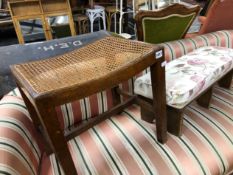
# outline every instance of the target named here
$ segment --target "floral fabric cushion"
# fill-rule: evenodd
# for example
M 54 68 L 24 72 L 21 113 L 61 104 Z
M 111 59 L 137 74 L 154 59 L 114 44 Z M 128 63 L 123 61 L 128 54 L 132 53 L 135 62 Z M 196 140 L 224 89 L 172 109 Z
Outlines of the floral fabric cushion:
M 233 68 L 233 49 L 226 48 L 220 47 L 202 47 L 190 53 L 170 62 L 166 66 L 166 92 L 167 104 L 176 108 L 182 108 L 185 106 L 217 80 Z M 152 98 L 152 91 L 151 84 L 150 73 L 147 74 L 139 78 L 135 81 L 135 93 L 143 96 L 148 98 Z

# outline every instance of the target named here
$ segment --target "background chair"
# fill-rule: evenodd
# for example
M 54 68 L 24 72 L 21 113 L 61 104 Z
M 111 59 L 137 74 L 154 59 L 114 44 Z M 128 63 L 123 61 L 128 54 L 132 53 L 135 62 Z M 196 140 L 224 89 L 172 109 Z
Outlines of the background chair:
M 29 1 L 19 0 L 15 1 L 11 0 L 7 2 L 11 15 L 16 33 L 20 44 L 24 44 L 26 40 L 30 39 L 40 40 L 46 38 L 46 40 L 53 39 L 54 34 L 51 26 L 54 19 L 61 19 L 66 18 L 65 22 L 70 29 L 70 33 L 72 36 L 76 35 L 71 9 L 68 0 L 58 0 L 60 1 L 52 0 L 37 0 Z M 57 29 L 57 25 L 55 28 Z M 65 26 L 61 26 L 62 28 Z M 60 34 L 59 32 L 59 36 L 61 36 Z
M 199 18 L 199 19 L 202 24 L 201 28 L 198 34 L 202 34 L 216 31 L 228 29 L 233 29 L 233 25 L 232 21 L 233 17 L 233 10 L 232 12 L 233 6 L 233 1 L 231 0 L 214 0 L 209 8 L 207 12 L 206 17 L 203 16 Z
M 141 11 L 136 15 L 135 20 L 136 20 L 137 32 L 138 40 L 147 42 L 152 43 L 161 43 L 163 42 L 175 40 L 183 38 L 187 32 L 193 21 L 197 15 L 201 7 L 197 6 L 187 7 L 181 4 L 173 4 L 163 9 L 155 11 Z

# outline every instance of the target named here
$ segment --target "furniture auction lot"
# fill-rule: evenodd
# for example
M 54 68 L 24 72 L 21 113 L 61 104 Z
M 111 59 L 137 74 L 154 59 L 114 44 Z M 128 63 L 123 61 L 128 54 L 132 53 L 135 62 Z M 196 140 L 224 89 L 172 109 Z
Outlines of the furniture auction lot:
M 232 134 L 233 128 L 232 118 L 233 110 L 232 104 L 233 96 L 232 84 L 230 89 L 222 88 L 218 86 L 214 87 L 209 109 L 201 107 L 194 102 L 186 107 L 184 111 L 183 127 L 182 136 L 178 137 L 168 134 L 167 142 L 163 145 L 158 142 L 155 134 L 156 128 L 154 124 L 151 124 L 141 121 L 140 108 L 136 105 L 126 108 L 123 113 L 113 116 L 81 134 L 68 142 L 68 146 L 72 159 L 79 174 L 141 174 L 145 173 L 152 174 L 160 173 L 171 174 L 229 174 L 232 172 L 233 164 L 232 158 L 233 152 L 232 146 L 233 138 Z M 15 89 L 3 98 L 0 103 L 0 120 L 1 130 L 0 134 L 1 143 L 5 142 L 0 148 L 1 151 L 0 162 L 8 166 L 0 166 L 1 171 L 6 172 L 23 174 L 27 175 L 36 174 L 54 175 L 63 172 L 57 160 L 53 154 L 49 156 L 45 153 L 44 142 L 41 138 L 41 134 L 36 130 L 28 113 L 19 91 Z M 105 112 L 113 107 L 113 98 L 110 90 L 106 90 L 81 100 L 56 107 L 56 111 L 61 127 L 68 131 L 75 125 L 79 125 L 87 120 Z M 216 46 L 232 48 L 233 34 L 232 30 L 216 32 L 192 38 L 169 42 L 162 44 L 165 49 L 165 58 L 168 62 L 189 53 L 198 48 L 205 46 Z M 24 45 L 13 51 L 19 53 L 28 48 L 33 52 L 39 52 L 38 47 L 43 47 L 44 42 L 31 45 Z M 119 86 L 125 90 L 132 92 L 133 88 L 133 81 L 129 80 Z M 55 54 L 60 50 L 58 46 L 43 52 L 43 58 L 50 57 L 51 53 Z M 99 34 L 94 34 L 86 35 L 87 39 L 91 36 L 97 38 Z M 87 41 L 83 37 L 79 42 L 86 43 Z M 7 46 L 5 49 L 15 48 L 15 46 Z M 48 40 L 49 44 L 55 43 Z

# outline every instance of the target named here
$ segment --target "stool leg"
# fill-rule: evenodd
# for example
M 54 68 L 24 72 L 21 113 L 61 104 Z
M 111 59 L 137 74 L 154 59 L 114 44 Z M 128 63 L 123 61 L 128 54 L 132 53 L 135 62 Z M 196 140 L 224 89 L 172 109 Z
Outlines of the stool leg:
M 39 129 L 41 125 L 39 117 L 37 114 L 37 112 L 36 112 L 34 107 L 29 100 L 23 91 L 20 87 L 21 86 L 17 85 L 21 95 L 28 110 L 31 118 L 36 129 Z
M 115 13 L 114 16 L 114 24 L 115 22 L 114 27 L 114 31 L 116 34 L 117 30 L 117 13 Z
M 141 110 L 141 119 L 149 123 L 153 123 L 155 119 L 154 113 L 146 109 L 142 106 L 140 106 Z
M 113 12 L 115 13 L 111 14 L 110 23 L 111 26 L 111 21 L 114 16 L 114 24 L 115 22 L 114 27 L 114 31 L 116 34 L 116 16 L 117 12 Z
M 62 130 L 61 130 L 58 119 L 56 113 L 55 108 L 44 106 L 44 104 L 38 103 L 37 105 L 38 111 L 39 111 L 43 122 L 43 126 L 45 131 L 48 135 L 49 141 L 52 149 L 60 163 L 66 175 L 70 174 L 71 175 L 75 175 L 77 174 L 76 169 L 69 150 L 68 147 L 67 143 Z M 53 125 L 50 124 L 53 123 Z
M 84 20 L 82 23 L 82 32 L 83 34 L 87 32 L 85 32 L 86 30 L 85 29 L 86 25 Z
M 209 108 L 210 101 L 213 93 L 213 87 L 210 87 L 207 91 L 198 98 L 196 99 L 198 100 L 196 100 L 199 105 L 206 108 Z
M 91 33 L 93 33 L 93 24 L 94 20 L 90 20 Z
M 88 33 L 89 31 L 89 22 L 87 21 L 85 21 L 85 33 Z
M 157 138 L 159 142 L 164 143 L 166 142 L 167 138 L 167 124 L 166 105 L 166 101 L 165 78 L 165 67 L 162 67 L 161 64 L 164 59 L 162 59 L 150 67 L 151 73 L 151 78 L 153 97 L 153 111 L 155 111 L 156 124 Z M 159 80 L 159 84 L 158 82 Z
M 111 16 L 110 12 L 108 12 L 107 19 L 108 31 L 110 31 L 111 27 Z
M 80 35 L 82 33 L 81 28 L 81 21 L 78 21 L 78 23 L 79 27 L 78 25 L 79 31 L 78 31 Z
M 25 94 L 20 87 L 19 85 L 18 88 L 24 101 L 27 108 L 29 112 L 31 118 L 35 127 L 44 137 L 45 145 L 44 145 L 46 153 L 49 154 L 51 154 L 53 152 L 47 139 L 47 137 L 42 128 L 41 128 L 42 126 L 39 116 L 36 111 L 35 108 Z
M 101 20 L 99 17 L 98 22 L 99 26 L 99 30 L 101 30 L 100 20 Z
M 176 136 L 181 136 L 182 134 L 183 118 L 183 109 L 179 110 L 181 109 L 176 109 L 169 106 L 167 106 L 167 110 L 168 124 L 167 122 L 168 131 L 172 134 Z
M 87 15 L 90 21 L 90 28 L 92 34 L 93 32 L 93 24 L 95 19 L 94 18 L 94 14 L 91 13 L 87 13 Z
M 120 0 L 120 11 L 119 24 L 119 34 L 123 33 L 122 32 L 122 21 L 124 13 L 123 12 L 123 0 Z
M 103 21 L 103 25 L 105 31 L 106 29 L 106 20 L 105 13 L 104 11 L 102 17 Z
M 113 105 L 115 106 L 121 103 L 121 99 L 120 95 L 117 91 L 118 88 L 119 90 L 119 86 L 115 86 L 117 87 L 113 87 L 111 90 L 112 95 L 113 99 Z
M 121 15 L 119 19 L 119 34 L 123 33 L 122 32 L 122 23 L 123 15 Z
M 226 88 L 229 89 L 230 88 L 233 76 L 233 70 L 232 70 L 228 73 L 220 80 L 219 81 L 218 83 L 220 87 Z
M 167 115 L 167 128 L 168 132 L 176 136 L 181 136 L 182 134 L 183 116 L 183 109 L 179 110 L 180 109 L 176 109 L 169 106 L 166 107 Z M 141 111 L 141 119 L 149 123 L 154 123 L 155 118 L 157 123 L 158 120 L 154 114 L 154 110 L 150 107 L 148 109 L 148 106 L 144 104 L 141 103 L 140 105 Z

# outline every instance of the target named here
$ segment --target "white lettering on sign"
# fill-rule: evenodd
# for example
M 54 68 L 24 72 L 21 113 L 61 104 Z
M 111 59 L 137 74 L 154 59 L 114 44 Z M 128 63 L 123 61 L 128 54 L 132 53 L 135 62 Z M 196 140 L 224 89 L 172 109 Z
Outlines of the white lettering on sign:
M 53 50 L 54 50 L 54 47 L 52 46 L 47 46 L 49 47 L 45 46 L 43 47 L 44 51 Z
M 82 45 L 82 42 L 80 41 L 74 41 L 73 44 L 74 46 L 78 46 Z
M 163 55 L 163 54 L 162 50 L 158 51 L 157 51 L 155 55 L 156 59 L 158 59 L 162 57 Z
M 54 50 L 54 47 L 52 45 L 47 47 L 45 46 L 42 48 L 46 51 L 50 50 Z
M 69 48 L 69 43 L 60 43 L 58 44 L 62 50 L 64 48 Z
M 69 48 L 75 46 L 75 47 L 77 46 L 81 46 L 83 43 L 79 40 L 71 42 L 56 43 L 48 46 L 38 47 L 37 49 L 41 50 L 42 49 L 45 51 L 52 51 L 56 49 L 64 49 Z

